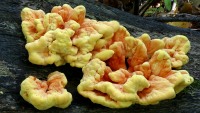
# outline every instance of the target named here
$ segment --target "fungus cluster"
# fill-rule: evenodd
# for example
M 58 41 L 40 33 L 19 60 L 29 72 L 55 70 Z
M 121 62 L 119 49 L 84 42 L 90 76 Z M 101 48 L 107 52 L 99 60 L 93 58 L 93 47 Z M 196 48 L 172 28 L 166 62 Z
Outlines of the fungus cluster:
M 67 4 L 62 5 L 64 6 L 54 6 L 50 13 L 45 14 L 42 10 L 35 10 L 28 8 L 24 8 L 21 13 L 22 23 L 22 30 L 25 36 L 27 42 L 25 46 L 29 54 L 29 61 L 34 64 L 43 65 L 55 64 L 57 67 L 68 63 L 73 67 L 82 68 L 83 76 L 77 88 L 78 92 L 83 96 L 90 99 L 93 102 L 111 108 L 123 108 L 131 106 L 133 104 L 138 104 L 145 105 L 156 104 L 163 100 L 174 98 L 178 93 L 193 82 L 193 79 L 186 70 L 178 70 L 190 60 L 186 53 L 190 50 L 190 42 L 186 36 L 178 35 L 171 37 L 165 37 L 161 39 L 152 38 L 147 34 L 145 33 L 136 38 L 130 35 L 126 28 L 116 21 L 99 21 L 91 19 L 85 17 L 86 13 L 85 7 L 81 5 L 74 8 Z M 47 107 L 43 108 L 33 101 L 30 95 L 27 98 L 27 94 L 32 95 L 34 91 L 39 91 L 32 87 L 38 88 L 37 79 L 33 77 L 28 77 L 21 85 L 21 93 L 24 99 L 41 109 L 47 109 Z M 32 90 L 27 89 L 31 85 Z M 57 105 L 50 104 L 48 107 Z M 39 97 L 34 99 L 41 99 Z M 29 80 L 30 82 L 25 82 Z

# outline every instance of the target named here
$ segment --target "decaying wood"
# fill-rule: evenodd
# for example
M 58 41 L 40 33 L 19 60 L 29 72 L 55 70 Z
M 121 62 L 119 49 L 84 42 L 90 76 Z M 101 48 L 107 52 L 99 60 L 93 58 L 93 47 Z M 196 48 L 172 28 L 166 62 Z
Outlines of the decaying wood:
M 177 21 L 190 22 L 200 22 L 200 16 L 198 15 L 184 14 L 178 14 L 174 16 L 172 15 L 167 15 L 169 16 L 166 15 L 162 17 L 158 16 L 160 17 L 145 17 L 146 19 L 157 20 L 155 21 L 166 22 L 173 22 Z

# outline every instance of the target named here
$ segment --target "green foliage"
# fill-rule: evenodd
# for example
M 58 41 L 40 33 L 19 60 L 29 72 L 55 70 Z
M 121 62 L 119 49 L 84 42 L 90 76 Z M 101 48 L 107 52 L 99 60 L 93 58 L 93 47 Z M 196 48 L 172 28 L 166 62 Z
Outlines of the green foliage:
M 159 7 L 157 8 L 150 8 L 146 11 L 144 16 L 151 16 L 156 15 L 160 13 L 163 13 L 164 12 L 164 8 L 163 7 Z
M 170 11 L 172 7 L 172 5 L 171 0 L 164 0 L 164 4 L 166 9 L 168 10 L 166 11 Z

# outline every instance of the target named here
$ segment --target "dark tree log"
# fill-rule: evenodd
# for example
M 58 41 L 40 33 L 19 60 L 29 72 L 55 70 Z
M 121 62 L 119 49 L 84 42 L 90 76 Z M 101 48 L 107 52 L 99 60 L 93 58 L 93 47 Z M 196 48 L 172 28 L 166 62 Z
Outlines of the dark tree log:
M 158 17 L 144 17 L 144 18 L 152 20 L 154 20 L 162 22 L 173 22 L 177 21 L 192 22 L 200 22 L 200 16 L 196 15 L 186 14 L 177 14 L 176 16 L 172 16 Z

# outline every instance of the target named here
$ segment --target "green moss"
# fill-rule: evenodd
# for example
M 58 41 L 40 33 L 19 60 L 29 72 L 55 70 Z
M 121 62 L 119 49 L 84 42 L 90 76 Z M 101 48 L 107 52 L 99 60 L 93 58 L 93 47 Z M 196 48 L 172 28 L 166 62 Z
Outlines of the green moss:
M 5 64 L 7 64 L 3 61 L 0 61 L 0 77 L 4 76 L 8 76 L 12 75 L 12 74 L 9 69 Z

